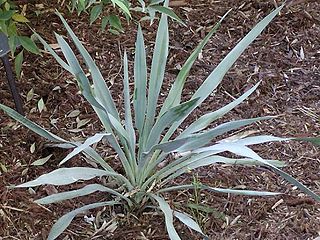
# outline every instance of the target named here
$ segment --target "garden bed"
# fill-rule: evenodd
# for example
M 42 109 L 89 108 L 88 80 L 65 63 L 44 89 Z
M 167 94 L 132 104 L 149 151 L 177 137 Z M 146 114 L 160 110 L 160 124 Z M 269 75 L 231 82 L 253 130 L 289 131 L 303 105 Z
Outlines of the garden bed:
M 218 90 L 203 103 L 185 123 L 195 119 L 203 113 L 223 106 L 261 80 L 259 88 L 248 100 L 225 117 L 221 121 L 269 115 L 278 115 L 276 119 L 246 128 L 242 132 L 256 131 L 277 136 L 293 137 L 320 136 L 320 3 L 307 1 L 284 9 L 281 13 L 239 59 L 223 80 Z M 196 210 L 191 207 L 197 201 L 192 190 L 166 196 L 172 205 L 195 215 L 211 239 L 313 239 L 320 235 L 320 205 L 275 174 L 263 168 L 213 166 L 205 169 L 200 169 L 177 180 L 180 184 L 194 179 L 215 187 L 232 187 L 284 192 L 278 197 L 248 197 L 201 192 L 199 201 L 206 208 Z M 34 189 L 7 189 L 6 186 L 20 184 L 55 169 L 58 163 L 68 152 L 60 149 L 44 147 L 45 141 L 0 112 L 0 161 L 1 165 L 0 186 L 0 239 L 45 239 L 54 221 L 68 211 L 91 202 L 93 197 L 83 197 L 76 201 L 69 201 L 43 207 L 31 201 L 52 193 L 62 188 L 41 187 Z M 258 21 L 275 7 L 273 1 L 262 3 L 256 0 L 240 1 L 199 1 L 187 0 L 174 10 L 186 22 L 187 27 L 170 22 L 170 53 L 165 85 L 163 89 L 164 95 L 181 66 L 199 42 L 227 10 L 234 9 L 199 57 L 188 78 L 183 98 L 187 99 L 228 52 Z M 42 57 L 27 54 L 19 84 L 27 117 L 62 137 L 78 139 L 89 136 L 101 130 L 91 107 L 82 98 L 72 77 L 60 68 L 51 56 L 45 53 Z M 117 103 L 122 105 L 122 55 L 125 49 L 129 54 L 129 64 L 133 62 L 133 52 L 136 33 L 136 24 L 125 25 L 125 33 L 118 36 L 107 32 L 100 32 L 99 22 L 88 27 L 88 17 L 65 13 L 65 17 L 98 64 Z M 98 222 L 99 231 L 84 221 L 84 215 L 75 219 L 61 239 L 167 239 L 163 217 L 152 212 L 136 216 L 123 216 L 121 209 L 107 209 L 89 212 L 87 216 L 92 215 L 108 222 L 112 213 L 119 220 L 117 226 L 108 225 L 103 227 Z M 254 148 L 263 158 L 284 160 L 287 164 L 286 171 L 320 195 L 320 155 L 317 147 L 306 143 L 290 142 L 278 144 L 268 144 Z M 65 33 L 61 23 L 54 13 L 54 6 L 44 4 L 47 10 L 32 20 L 32 27 L 50 43 L 54 44 L 53 32 Z M 4 69 L 0 67 L 0 103 L 12 106 L 12 100 L 6 84 Z M 145 33 L 147 52 L 151 53 L 157 23 L 151 26 L 146 22 L 143 26 Z M 182 239 L 201 239 L 177 221 L 176 225 Z M 83 157 L 77 156 L 66 166 L 88 166 Z M 31 162 L 53 154 L 49 162 L 42 166 L 32 166 Z M 38 103 L 42 97 L 46 108 L 40 113 Z M 105 199 L 104 194 L 96 194 L 94 201 Z M 78 116 L 69 115 L 75 110 L 81 111 Z M 109 149 L 100 149 L 106 155 L 110 156 Z M 81 182 L 72 187 L 82 187 Z M 30 94 L 31 88 L 35 94 Z

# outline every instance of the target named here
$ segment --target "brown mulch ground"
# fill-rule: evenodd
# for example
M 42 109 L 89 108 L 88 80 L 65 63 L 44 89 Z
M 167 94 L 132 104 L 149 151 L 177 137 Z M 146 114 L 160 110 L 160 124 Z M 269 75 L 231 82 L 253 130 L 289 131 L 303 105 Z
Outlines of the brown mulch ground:
M 320 136 L 320 4 L 315 1 L 301 1 L 302 3 L 286 8 L 240 58 L 229 72 L 216 92 L 197 110 L 189 121 L 205 112 L 225 105 L 258 81 L 262 80 L 260 87 L 246 102 L 226 116 L 223 121 L 267 115 L 280 115 L 277 119 L 245 129 L 281 136 Z M 284 192 L 282 196 L 265 198 L 222 195 L 202 192 L 199 200 L 215 211 L 194 213 L 211 239 L 313 239 L 320 236 L 320 205 L 299 191 L 275 174 L 262 168 L 226 167 L 212 167 L 195 171 L 198 180 L 211 186 L 226 187 L 239 187 Z M 0 172 L 0 239 L 44 239 L 56 218 L 76 207 L 93 201 L 89 197 L 44 207 L 34 204 L 32 200 L 51 193 L 52 189 L 42 187 L 32 190 L 8 190 L 5 186 L 25 182 L 56 168 L 58 163 L 67 152 L 61 150 L 45 148 L 43 139 L 31 133 L 1 113 L 0 118 L 0 162 L 2 166 Z M 198 59 L 187 81 L 184 98 L 188 98 L 233 46 L 264 16 L 274 8 L 274 1 L 264 2 L 256 0 L 200 1 L 188 0 L 184 6 L 174 8 L 189 27 L 180 26 L 176 23 L 170 23 L 171 50 L 164 93 L 185 60 L 217 20 L 230 8 L 234 9 Z M 27 117 L 59 135 L 77 138 L 85 137 L 99 130 L 98 122 L 89 105 L 84 102 L 70 76 L 64 72 L 47 53 L 42 57 L 26 54 L 22 77 L 19 82 Z M 99 23 L 88 27 L 88 18 L 67 14 L 66 18 L 99 65 L 115 98 L 121 104 L 120 92 L 121 88 L 121 55 L 124 49 L 132 53 L 128 58 L 132 64 L 136 28 L 134 24 L 127 25 L 125 34 L 118 36 L 99 32 Z M 291 142 L 284 144 L 270 144 L 254 147 L 265 158 L 284 160 L 288 165 L 285 170 L 320 195 L 320 156 L 317 148 L 309 144 Z M 120 224 L 114 232 L 98 233 L 80 217 L 73 222 L 61 239 L 167 239 L 162 216 L 146 213 L 136 219 L 132 216 L 129 220 L 120 216 Z M 54 44 L 53 31 L 65 33 L 54 11 L 47 11 L 32 21 L 33 27 L 50 42 Z M 193 213 L 183 202 L 194 203 L 194 194 L 187 192 L 167 196 L 172 204 Z M 0 103 L 12 106 L 3 68 L 0 68 Z M 90 121 L 76 133 L 77 119 L 66 116 L 75 109 L 80 110 L 79 119 Z M 198 239 L 196 235 L 176 222 L 182 239 Z M 150 27 L 145 23 L 147 46 L 153 46 L 155 25 Z M 50 154 L 54 155 L 47 164 L 39 167 L 31 166 L 32 162 Z M 40 113 L 37 108 L 37 103 L 42 98 L 47 109 Z M 71 163 L 78 166 L 86 164 L 80 156 Z M 192 180 L 192 174 L 176 180 L 180 183 Z M 35 93 L 27 102 L 27 96 L 32 88 Z M 95 201 L 103 199 L 104 195 L 97 195 Z M 35 151 L 31 153 L 30 148 L 35 143 Z M 46 1 L 46 9 L 53 7 Z M 93 211 L 93 216 L 101 212 Z M 150 54 L 153 48 L 147 47 Z

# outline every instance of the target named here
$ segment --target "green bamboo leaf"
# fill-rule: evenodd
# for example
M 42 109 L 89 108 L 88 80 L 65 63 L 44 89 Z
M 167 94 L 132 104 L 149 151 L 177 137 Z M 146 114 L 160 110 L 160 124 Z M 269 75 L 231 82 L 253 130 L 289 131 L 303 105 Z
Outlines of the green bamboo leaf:
M 12 19 L 17 22 L 24 23 L 30 22 L 26 17 L 21 14 L 16 13 L 12 15 Z
M 103 5 L 101 4 L 99 4 L 93 7 L 92 8 L 90 12 L 90 25 L 97 20 L 101 13 L 103 8 Z
M 19 41 L 16 35 L 11 35 L 7 34 L 9 35 L 8 38 L 8 44 L 12 55 L 14 55 L 15 52 L 19 43 Z M 1 25 L 1 20 L 0 23 L 0 28 L 2 32 L 6 34 L 5 30 L 6 31 L 7 30 L 3 29 L 3 27 Z
M 102 31 L 105 31 L 107 25 L 109 21 L 109 17 L 105 16 L 102 18 L 101 27 Z
M 53 226 L 49 234 L 48 239 L 49 240 L 54 240 L 63 233 L 64 230 L 68 227 L 75 216 L 82 213 L 95 208 L 107 206 L 111 206 L 119 204 L 118 202 L 114 201 L 109 201 L 107 202 L 100 202 L 87 205 L 84 206 L 80 208 L 78 208 L 64 215 L 60 218 L 58 220 Z
M 35 43 L 31 40 L 31 38 L 24 36 L 17 36 L 17 37 L 19 41 L 23 47 L 23 48 L 32 53 L 36 54 L 40 54 L 40 52 L 38 48 Z
M 13 36 L 17 36 L 18 34 L 17 30 L 17 26 L 16 23 L 13 22 L 11 23 L 6 27 L 8 27 L 7 29 L 8 37 Z
M 111 2 L 115 5 L 116 5 L 126 14 L 131 18 L 131 16 L 129 8 L 120 0 L 111 0 Z
M 114 15 L 110 15 L 109 18 L 109 23 L 111 27 L 116 29 L 117 30 L 121 32 L 123 32 L 123 28 L 121 24 L 121 22 L 118 16 Z
M 171 8 L 159 5 L 149 5 L 148 8 L 149 10 L 150 8 L 155 10 L 163 14 L 165 14 L 169 16 L 171 18 L 175 20 L 181 24 L 183 24 L 185 27 L 186 25 L 175 13 Z
M 0 14 L 0 21 L 6 21 L 10 19 L 14 14 L 16 11 L 14 10 L 8 10 L 6 11 L 1 11 Z
M 20 78 L 21 76 L 21 72 L 23 60 L 23 49 L 15 58 L 15 62 L 14 60 L 15 66 L 15 70 L 17 78 Z

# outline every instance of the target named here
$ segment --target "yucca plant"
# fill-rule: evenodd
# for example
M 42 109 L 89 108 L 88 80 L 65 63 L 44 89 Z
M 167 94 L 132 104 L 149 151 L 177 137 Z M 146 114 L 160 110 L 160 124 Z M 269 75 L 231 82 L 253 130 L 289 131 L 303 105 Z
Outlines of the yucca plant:
M 114 189 L 102 184 L 89 184 L 82 188 L 54 194 L 35 201 L 40 204 L 48 204 L 91 194 L 98 191 L 114 196 L 113 201 L 97 202 L 78 208 L 64 215 L 53 225 L 48 239 L 55 239 L 64 231 L 76 215 L 93 208 L 123 204 L 127 211 L 143 210 L 148 207 L 157 207 L 164 213 L 166 229 L 171 240 L 180 238 L 173 224 L 173 216 L 192 229 L 204 235 L 199 225 L 187 214 L 171 207 L 163 196 L 166 192 L 194 189 L 194 184 L 173 186 L 171 180 L 197 168 L 215 164 L 263 166 L 276 172 L 318 201 L 320 197 L 279 168 L 285 165 L 282 161 L 264 159 L 248 147 L 252 145 L 276 141 L 286 141 L 294 138 L 281 138 L 267 135 L 246 137 L 232 140 L 214 140 L 226 133 L 257 122 L 274 118 L 270 116 L 226 122 L 212 129 L 209 125 L 236 107 L 255 91 L 259 83 L 225 106 L 200 117 L 180 133 L 174 134 L 183 121 L 216 89 L 226 73 L 245 50 L 281 10 L 283 5 L 273 11 L 254 27 L 229 53 L 207 78 L 188 101 L 181 103 L 183 88 L 189 72 L 198 55 L 219 26 L 225 15 L 208 34 L 187 60 L 178 75 L 162 105 L 158 106 L 159 96 L 165 73 L 169 41 L 167 15 L 162 15 L 157 33 L 150 74 L 148 74 L 144 41 L 142 30 L 139 25 L 137 36 L 134 63 L 134 92 L 131 99 L 130 92 L 128 62 L 126 52 L 123 60 L 124 74 L 123 78 L 124 96 L 124 119 L 121 118 L 104 79 L 94 61 L 73 32 L 63 17 L 59 15 L 71 38 L 84 60 L 87 70 L 82 69 L 74 53 L 63 37 L 56 33 L 56 37 L 66 61 L 59 57 L 42 38 L 38 37 L 45 47 L 63 67 L 74 76 L 84 97 L 92 106 L 105 130 L 88 138 L 83 142 L 72 142 L 57 136 L 18 114 L 13 110 L 0 104 L 0 108 L 10 116 L 38 134 L 53 142 L 56 146 L 73 149 L 60 163 L 59 166 L 64 164 L 77 154 L 82 153 L 101 168 L 83 167 L 59 168 L 34 180 L 17 186 L 18 187 L 34 187 L 47 184 L 56 185 L 66 185 L 82 180 L 89 180 L 95 178 L 105 178 L 117 183 Z M 107 162 L 90 146 L 104 139 L 113 148 L 121 162 L 124 173 L 115 172 L 112 162 Z M 275 192 L 227 189 L 219 188 L 198 183 L 196 188 L 218 193 L 227 193 L 260 196 L 267 196 L 281 194 Z M 237 158 L 222 157 L 223 152 L 232 152 Z M 175 159 L 169 158 L 174 153 Z M 88 76 L 87 71 L 90 73 L 90 81 Z

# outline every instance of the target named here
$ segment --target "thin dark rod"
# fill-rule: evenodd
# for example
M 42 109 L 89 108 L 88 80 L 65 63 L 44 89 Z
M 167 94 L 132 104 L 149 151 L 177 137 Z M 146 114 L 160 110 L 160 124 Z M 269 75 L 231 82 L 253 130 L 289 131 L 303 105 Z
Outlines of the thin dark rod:
M 8 55 L 7 54 L 2 57 L 1 57 L 3 64 L 5 68 L 6 73 L 8 82 L 12 96 L 14 100 L 15 105 L 17 112 L 23 115 L 24 115 L 23 106 L 22 108 L 22 103 L 16 83 L 14 77 L 10 64 Z

